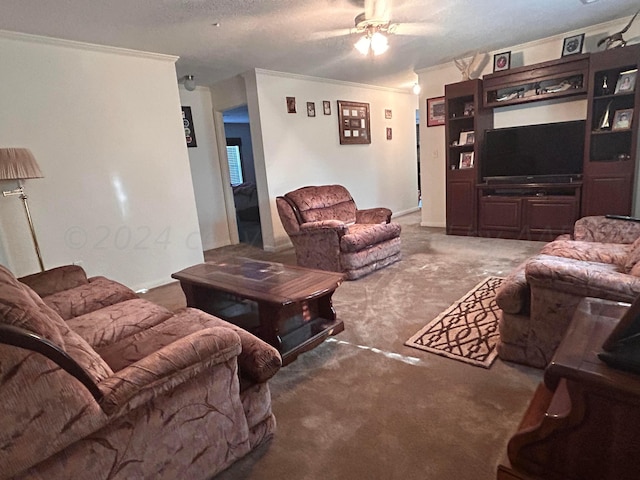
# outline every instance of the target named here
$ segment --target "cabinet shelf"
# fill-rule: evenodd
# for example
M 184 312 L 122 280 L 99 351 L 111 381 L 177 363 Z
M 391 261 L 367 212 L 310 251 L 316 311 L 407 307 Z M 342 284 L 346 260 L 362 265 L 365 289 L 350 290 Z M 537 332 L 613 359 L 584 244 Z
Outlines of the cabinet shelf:
M 483 100 L 485 107 L 495 108 L 499 107 L 560 98 L 587 94 L 588 82 L 587 76 L 589 61 L 589 54 L 582 54 L 529 66 L 520 67 L 483 76 Z

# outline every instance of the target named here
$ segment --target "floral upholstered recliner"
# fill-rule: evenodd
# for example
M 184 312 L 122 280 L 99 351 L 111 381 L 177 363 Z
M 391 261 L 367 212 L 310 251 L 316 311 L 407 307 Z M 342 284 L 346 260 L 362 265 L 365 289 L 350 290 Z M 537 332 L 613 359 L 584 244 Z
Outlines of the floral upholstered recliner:
M 337 185 L 303 187 L 276 198 L 278 211 L 283 225 L 294 246 L 298 265 L 305 267 L 333 271 L 343 273 L 348 280 L 353 280 L 398 261 L 401 257 L 400 225 L 390 222 L 392 212 L 387 208 L 378 208 L 358 210 L 352 197 L 345 187 Z
M 502 359 L 541 368 L 546 367 L 563 337 L 581 300 L 588 297 L 631 303 L 640 293 L 640 222 L 607 218 L 603 216 L 582 217 L 575 223 L 573 235 L 563 235 L 543 247 L 539 254 L 528 259 L 511 272 L 497 292 L 496 302 L 501 309 L 499 327 L 500 339 L 497 347 L 499 355 Z
M 0 479 L 191 479 L 209 479 L 271 437 L 276 429 L 267 381 L 279 370 L 282 361 L 276 349 L 243 330 L 197 309 L 187 308 L 174 313 L 139 297 L 124 285 L 102 277 L 87 278 L 83 268 L 67 265 L 17 280 L 10 271 L 0 265 Z

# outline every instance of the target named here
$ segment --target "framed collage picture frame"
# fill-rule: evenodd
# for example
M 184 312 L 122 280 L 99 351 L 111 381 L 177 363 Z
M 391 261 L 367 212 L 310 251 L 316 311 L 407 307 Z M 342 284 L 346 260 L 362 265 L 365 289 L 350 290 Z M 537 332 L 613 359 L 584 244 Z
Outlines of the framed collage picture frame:
M 370 108 L 368 103 L 365 103 L 337 100 L 338 110 L 338 123 L 340 140 L 340 144 L 346 145 L 351 144 L 371 144 L 370 129 Z
M 445 124 L 445 96 L 439 97 L 427 98 L 427 127 L 439 126 Z

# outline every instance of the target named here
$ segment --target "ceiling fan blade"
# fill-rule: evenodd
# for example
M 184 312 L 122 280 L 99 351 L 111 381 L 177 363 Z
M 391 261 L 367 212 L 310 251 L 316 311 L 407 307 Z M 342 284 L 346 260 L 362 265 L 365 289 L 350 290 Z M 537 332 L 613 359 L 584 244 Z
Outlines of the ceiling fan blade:
M 353 29 L 347 28 L 343 28 L 341 29 L 337 29 L 325 31 L 312 32 L 308 35 L 311 40 L 321 40 L 331 38 L 335 38 L 343 36 L 347 36 L 353 33 Z
M 438 25 L 431 23 L 410 23 L 398 23 L 394 28 L 393 33 L 397 35 L 406 35 L 419 36 L 432 35 L 437 34 L 442 32 L 442 27 Z

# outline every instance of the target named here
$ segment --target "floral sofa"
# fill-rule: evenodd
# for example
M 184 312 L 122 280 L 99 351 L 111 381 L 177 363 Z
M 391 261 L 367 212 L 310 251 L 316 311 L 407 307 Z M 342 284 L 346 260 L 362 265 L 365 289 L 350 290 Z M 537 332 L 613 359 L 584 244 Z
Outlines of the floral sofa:
M 575 224 L 573 234 L 561 236 L 544 246 L 538 255 L 528 259 L 511 272 L 496 294 L 496 301 L 500 309 L 498 354 L 502 359 L 541 368 L 547 365 L 566 331 L 580 300 L 586 296 L 631 303 L 640 293 L 640 222 L 606 218 L 602 215 L 580 218 Z
M 247 332 L 209 314 L 189 308 L 174 313 L 141 298 L 125 286 L 100 276 L 88 279 L 82 267 L 65 266 L 19 279 L 0 265 L 0 405 L 2 410 L 0 434 L 0 478 L 34 479 L 57 478 L 123 479 L 142 478 L 210 478 L 273 436 L 275 425 L 267 382 L 282 365 L 278 351 Z
M 357 209 L 355 202 L 346 188 L 339 185 L 324 185 L 322 186 L 306 186 L 280 196 L 276 200 L 279 215 L 285 230 L 294 246 L 298 265 L 305 267 L 339 272 L 344 274 L 347 280 L 354 280 L 393 263 L 401 259 L 400 225 L 390 221 L 392 213 L 388 208 Z

